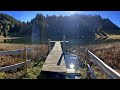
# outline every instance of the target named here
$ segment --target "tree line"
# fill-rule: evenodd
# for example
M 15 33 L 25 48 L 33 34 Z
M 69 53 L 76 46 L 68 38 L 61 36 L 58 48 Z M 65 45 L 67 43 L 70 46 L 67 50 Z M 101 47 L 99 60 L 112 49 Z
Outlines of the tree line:
M 29 22 L 22 22 L 17 20 L 10 16 L 6 14 L 0 14 L 0 35 L 8 36 L 31 36 L 33 28 L 32 30 L 32 28 L 35 23 L 37 26 L 38 24 L 41 35 L 42 36 L 43 35 L 47 37 L 48 36 L 52 36 L 52 37 L 64 35 L 71 36 L 95 36 L 95 34 L 101 34 L 105 35 L 105 33 L 112 34 L 120 34 L 120 28 L 107 18 L 103 18 L 99 15 L 88 15 L 76 14 L 69 16 L 61 16 L 63 15 L 58 16 L 54 15 L 50 16 L 48 15 L 44 16 L 43 14 L 37 14 L 35 18 L 34 18 Z

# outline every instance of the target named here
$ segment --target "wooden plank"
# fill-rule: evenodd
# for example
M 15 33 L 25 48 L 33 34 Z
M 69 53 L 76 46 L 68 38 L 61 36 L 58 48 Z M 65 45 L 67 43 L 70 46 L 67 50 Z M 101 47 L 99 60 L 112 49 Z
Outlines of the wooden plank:
M 12 50 L 4 51 L 0 51 L 0 56 L 10 55 L 19 54 L 23 53 L 24 49 L 18 49 L 16 50 Z M 31 51 L 31 49 L 29 48 L 27 48 L 27 52 L 30 53 Z
M 25 67 L 25 62 L 21 62 L 21 63 L 16 64 L 4 67 L 0 67 L 0 72 L 4 72 L 7 71 L 12 70 L 23 67 L 24 65 Z M 27 60 L 28 65 L 31 61 L 32 60 Z
M 62 73 L 66 73 L 66 70 L 63 68 L 59 69 L 61 68 L 54 69 L 56 68 L 49 68 L 51 69 L 45 68 L 47 69 L 42 70 L 43 73 L 43 71 L 50 72 L 55 72 Z
M 65 73 L 66 71 L 66 67 L 64 59 L 65 58 L 61 55 L 63 54 L 62 49 L 60 43 L 61 42 L 56 42 L 53 48 L 50 52 L 46 59 L 44 64 L 42 68 L 42 71 L 46 71 L 55 72 L 61 72 Z
M 52 42 L 62 42 L 64 41 L 49 41 Z M 69 42 L 70 41 L 66 41 L 64 42 Z
M 70 73 L 68 74 L 72 73 L 75 73 L 75 69 L 67 69 L 67 74 Z
M 73 74 L 80 75 L 80 70 L 72 69 L 67 69 L 66 72 L 66 74 Z
M 65 34 L 63 37 L 63 53 L 65 53 Z
M 57 64 L 52 64 L 48 63 L 50 64 L 44 64 L 43 68 L 42 66 L 42 71 L 46 71 L 55 72 L 61 72 L 65 73 L 66 71 L 66 67 L 60 65 L 60 66 L 55 65 Z
M 105 71 L 105 73 L 109 78 L 114 79 L 120 79 L 120 74 L 106 64 L 96 56 L 91 52 L 88 50 L 88 55 L 91 59 L 95 61 L 96 63 L 100 68 L 104 73 Z

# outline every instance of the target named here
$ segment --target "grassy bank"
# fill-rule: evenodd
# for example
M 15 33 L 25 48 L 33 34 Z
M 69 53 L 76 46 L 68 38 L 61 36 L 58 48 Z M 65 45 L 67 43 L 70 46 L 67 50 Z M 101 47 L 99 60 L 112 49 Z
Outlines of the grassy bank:
M 92 45 L 88 46 L 89 50 L 90 50 L 102 60 L 108 65 L 114 69 L 119 71 L 120 67 L 120 42 L 115 42 L 113 43 L 102 44 L 96 45 Z
M 111 35 L 106 33 L 106 36 L 102 35 L 95 34 L 96 38 L 96 39 L 103 38 L 114 40 L 118 39 L 119 41 L 120 39 L 120 35 L 116 35 L 112 34 Z
M 27 57 L 30 57 L 32 61 L 32 68 L 29 68 L 28 71 L 28 75 L 25 77 L 24 78 L 36 78 L 39 73 L 40 75 L 40 71 L 45 59 L 47 56 L 48 49 L 47 45 L 33 45 L 17 44 L 0 44 L 0 51 L 11 50 L 20 49 L 24 49 L 25 46 L 27 46 L 27 47 L 32 49 L 31 53 L 27 55 L 29 56 Z M 15 64 L 23 61 L 23 56 L 21 55 L 11 55 L 7 56 L 0 56 L 0 67 L 2 67 Z M 8 72 L 0 73 L 0 78 L 15 78 L 13 79 L 18 78 L 22 78 L 21 76 L 23 75 L 23 69 L 13 72 Z
M 120 39 L 120 35 L 108 35 L 108 39 Z
M 1 41 L 2 40 L 13 39 L 18 39 L 23 37 L 8 37 L 0 36 Z
M 108 65 L 115 70 L 120 73 L 120 42 L 116 42 L 112 43 L 109 43 L 96 45 L 92 45 L 88 46 L 89 50 L 91 51 L 103 61 Z
M 85 59 L 85 54 L 84 50 L 86 47 L 91 51 L 103 61 L 108 65 L 115 70 L 120 73 L 120 42 L 113 42 L 109 43 L 105 43 L 92 45 L 84 46 L 75 46 L 71 48 L 71 51 L 76 50 L 76 54 L 79 56 L 80 56 L 81 59 Z M 101 71 L 97 65 L 95 63 L 92 68 L 94 71 L 96 75 L 99 79 L 103 79 L 107 78 L 105 74 L 102 72 Z

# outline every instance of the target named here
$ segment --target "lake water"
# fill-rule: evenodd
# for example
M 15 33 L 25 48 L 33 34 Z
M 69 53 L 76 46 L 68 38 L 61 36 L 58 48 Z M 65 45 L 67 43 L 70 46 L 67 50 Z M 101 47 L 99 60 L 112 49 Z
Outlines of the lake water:
M 100 39 L 96 39 L 93 37 L 66 37 L 66 40 L 70 42 L 69 43 L 65 43 L 69 46 L 84 45 L 96 44 L 103 43 L 114 42 L 119 41 L 120 43 L 120 40 L 114 40 Z M 0 43 L 7 43 L 22 44 L 47 44 L 48 42 L 47 43 L 48 39 L 48 38 L 38 39 L 37 39 L 34 41 L 33 42 L 31 38 L 20 38 L 18 39 L 13 39 L 9 40 L 11 39 L 7 40 L 0 40 Z M 53 41 L 62 41 L 63 39 L 59 37 L 53 38 L 55 37 L 51 37 L 50 39 Z

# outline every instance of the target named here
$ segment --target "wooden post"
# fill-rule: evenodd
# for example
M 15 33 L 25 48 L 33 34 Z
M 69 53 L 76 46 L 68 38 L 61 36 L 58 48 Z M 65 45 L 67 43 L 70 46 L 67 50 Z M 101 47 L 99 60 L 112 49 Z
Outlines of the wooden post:
M 51 48 L 50 38 L 49 40 L 48 38 L 48 52 L 50 52 Z
M 90 66 L 89 65 L 88 63 L 87 66 L 87 70 L 88 74 L 87 72 L 88 77 L 93 79 L 97 79 L 97 78 L 94 73 L 94 72 Z
M 65 34 L 63 37 L 63 49 L 64 59 L 65 57 Z
M 87 52 L 88 49 L 86 47 L 85 52 L 85 60 L 87 64 L 89 62 L 88 58 L 89 60 L 88 55 L 88 50 Z
M 25 74 L 27 74 L 27 46 L 25 46 L 24 51 L 24 55 L 25 67 Z
M 93 62 L 90 60 L 88 52 L 88 48 L 86 48 L 85 51 L 85 59 L 87 63 L 88 63 L 90 67 L 93 65 Z

